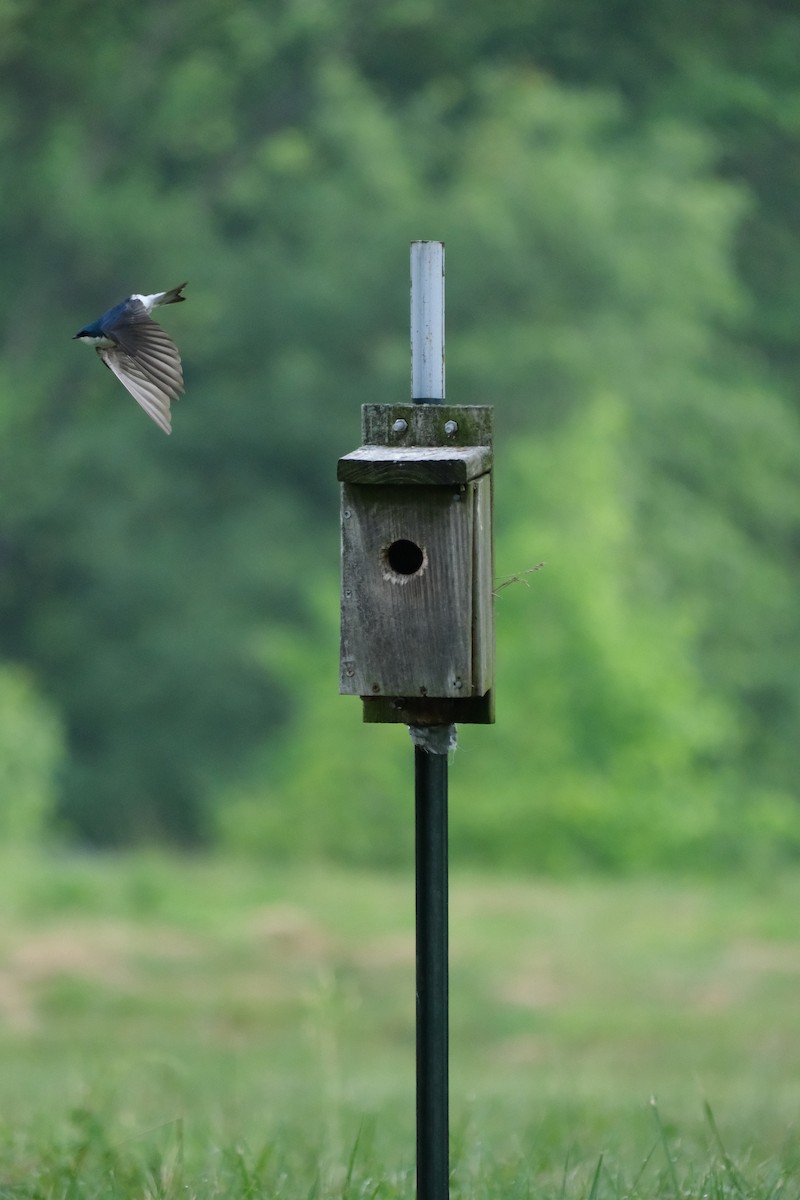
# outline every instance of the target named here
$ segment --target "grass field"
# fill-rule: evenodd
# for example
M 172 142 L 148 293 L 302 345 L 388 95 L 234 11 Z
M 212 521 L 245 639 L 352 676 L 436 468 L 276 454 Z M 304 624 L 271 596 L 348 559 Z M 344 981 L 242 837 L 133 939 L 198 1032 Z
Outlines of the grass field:
M 414 954 L 412 877 L 366 875 L 319 867 L 298 869 L 152 857 L 5 861 L 0 877 L 0 1198 L 146 1197 L 410 1197 L 414 1186 Z M 800 879 L 747 882 L 604 881 L 554 882 L 454 873 L 451 883 L 451 1087 L 453 1196 L 565 1198 L 800 1197 Z

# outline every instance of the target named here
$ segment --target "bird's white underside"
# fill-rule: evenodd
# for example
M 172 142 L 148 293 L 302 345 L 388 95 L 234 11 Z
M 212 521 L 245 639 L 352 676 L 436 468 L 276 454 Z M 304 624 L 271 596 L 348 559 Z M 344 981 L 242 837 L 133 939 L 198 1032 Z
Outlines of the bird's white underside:
M 138 301 L 142 303 L 148 313 L 152 312 L 152 309 L 160 304 L 161 300 L 167 295 L 167 291 L 150 295 L 132 294 L 129 299 Z
M 105 337 L 95 337 L 83 334 L 75 339 L 85 344 L 98 348 L 111 348 L 115 343 L 111 340 Z

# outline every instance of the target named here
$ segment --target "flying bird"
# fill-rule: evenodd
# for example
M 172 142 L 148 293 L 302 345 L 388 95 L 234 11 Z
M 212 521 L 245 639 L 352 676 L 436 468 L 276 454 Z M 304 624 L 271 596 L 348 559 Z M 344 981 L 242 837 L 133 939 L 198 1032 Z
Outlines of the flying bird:
M 72 339 L 94 347 L 98 355 L 156 424 L 168 435 L 171 431 L 170 402 L 177 399 L 184 390 L 181 360 L 177 347 L 163 329 L 150 315 L 155 307 L 184 301 L 184 283 L 171 290 L 150 295 L 133 294 L 109 310 L 94 322 L 81 329 Z

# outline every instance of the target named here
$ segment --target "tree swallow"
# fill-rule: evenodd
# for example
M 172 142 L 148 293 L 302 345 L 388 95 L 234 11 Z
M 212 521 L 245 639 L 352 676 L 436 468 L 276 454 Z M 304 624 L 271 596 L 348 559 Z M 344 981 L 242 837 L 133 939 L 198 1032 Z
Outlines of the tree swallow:
M 150 315 L 154 307 L 185 301 L 181 293 L 186 283 L 168 291 L 150 295 L 132 294 L 76 334 L 73 339 L 94 347 L 98 355 L 156 424 L 168 435 L 171 431 L 170 402 L 184 392 L 181 359 L 176 346 L 162 328 Z

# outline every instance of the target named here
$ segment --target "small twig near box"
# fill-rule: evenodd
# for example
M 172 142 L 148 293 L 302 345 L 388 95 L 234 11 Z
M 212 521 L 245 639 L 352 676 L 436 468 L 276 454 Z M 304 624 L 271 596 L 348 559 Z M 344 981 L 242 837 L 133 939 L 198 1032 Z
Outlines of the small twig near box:
M 511 585 L 516 583 L 520 583 L 527 587 L 531 586 L 525 577 L 543 568 L 547 564 L 543 561 L 536 565 L 506 579 L 493 589 L 493 596 L 497 596 L 502 590 Z

